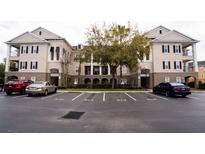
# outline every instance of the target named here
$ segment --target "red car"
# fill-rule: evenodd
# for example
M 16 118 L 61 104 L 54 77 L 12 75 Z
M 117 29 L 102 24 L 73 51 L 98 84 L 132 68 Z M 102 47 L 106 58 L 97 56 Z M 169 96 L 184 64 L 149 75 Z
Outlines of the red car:
M 10 95 L 14 92 L 19 92 L 21 94 L 25 94 L 25 90 L 27 86 L 33 83 L 33 81 L 27 80 L 11 80 L 13 81 L 8 81 L 4 86 L 4 90 L 8 96 L 9 95 Z

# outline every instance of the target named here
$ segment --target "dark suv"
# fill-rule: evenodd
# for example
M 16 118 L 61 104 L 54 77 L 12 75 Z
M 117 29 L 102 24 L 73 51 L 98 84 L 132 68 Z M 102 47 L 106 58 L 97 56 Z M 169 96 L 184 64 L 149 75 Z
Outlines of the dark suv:
M 4 87 L 4 91 L 8 94 L 6 95 L 10 95 L 14 92 L 19 92 L 21 94 L 25 94 L 25 90 L 27 86 L 33 83 L 33 81 L 27 80 L 10 80 L 12 81 L 7 81 L 9 82 L 5 83 Z

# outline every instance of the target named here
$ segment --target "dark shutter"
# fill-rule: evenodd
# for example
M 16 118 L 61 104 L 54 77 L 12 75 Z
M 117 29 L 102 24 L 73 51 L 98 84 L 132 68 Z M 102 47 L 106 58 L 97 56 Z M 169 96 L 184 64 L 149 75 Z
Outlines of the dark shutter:
M 28 53 L 28 46 L 26 46 L 26 53 Z
M 36 49 L 36 53 L 38 53 L 39 47 L 37 45 Z
M 30 64 L 30 69 L 32 69 L 32 61 Z
M 168 62 L 169 68 L 170 69 L 171 69 L 170 62 L 171 61 Z
M 168 44 L 168 54 L 170 51 L 169 45 Z
M 181 45 L 179 45 L 179 53 L 181 53 Z
M 164 45 L 162 45 L 162 53 L 164 53 Z
M 180 60 L 180 70 L 182 67 L 181 61 Z
M 165 61 L 163 61 L 163 69 L 165 69 Z
M 20 62 L 20 69 L 22 69 L 22 62 Z
M 21 48 L 21 54 L 23 54 L 23 45 Z
M 33 53 L 33 45 L 32 48 L 31 53 Z
M 173 45 L 173 51 L 175 54 L 175 45 Z
M 25 62 L 25 69 L 27 69 L 27 62 Z
M 36 60 L 36 69 L 38 69 L 38 62 Z
M 174 69 L 176 69 L 176 61 L 174 61 Z

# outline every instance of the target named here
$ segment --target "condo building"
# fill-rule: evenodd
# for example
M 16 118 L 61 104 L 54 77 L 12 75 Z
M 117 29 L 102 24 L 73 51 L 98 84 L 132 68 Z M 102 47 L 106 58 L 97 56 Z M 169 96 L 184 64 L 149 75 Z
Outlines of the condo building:
M 16 78 L 36 81 L 39 80 L 47 80 L 59 86 L 62 86 L 68 84 L 91 84 L 95 85 L 100 84 L 110 84 L 112 81 L 111 71 L 109 65 L 104 66 L 96 62 L 93 54 L 88 62 L 80 63 L 76 58 L 83 48 L 84 45 L 72 46 L 63 38 L 43 28 L 39 27 L 31 32 L 27 32 L 5 43 L 8 45 L 6 68 L 6 75 L 5 80 L 8 80 L 12 78 Z M 151 88 L 161 82 L 181 82 L 186 83 L 190 77 L 197 77 L 198 68 L 196 56 L 196 44 L 198 41 L 175 30 L 171 30 L 163 26 L 159 26 L 147 32 L 146 35 L 150 40 L 150 51 L 139 64 L 139 68 L 137 72 L 130 72 L 126 66 L 118 67 L 116 70 L 116 77 L 114 82 L 118 84 L 131 84 L 135 86 L 141 86 L 147 88 Z M 193 61 L 193 70 L 190 71 L 188 64 Z M 120 69 L 122 72 L 122 79 L 120 76 Z

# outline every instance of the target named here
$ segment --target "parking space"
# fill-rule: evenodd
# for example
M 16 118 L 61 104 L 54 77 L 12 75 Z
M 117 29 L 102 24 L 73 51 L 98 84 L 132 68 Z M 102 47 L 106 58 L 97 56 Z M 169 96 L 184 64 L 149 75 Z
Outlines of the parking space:
M 205 115 L 205 93 L 194 93 L 186 98 L 176 97 L 166 97 L 162 95 L 155 95 L 150 92 L 59 92 L 45 96 L 37 96 L 29 97 L 26 95 L 13 94 L 12 96 L 8 96 L 3 93 L 0 93 L 0 132 L 78 132 L 205 132 L 205 125 L 204 121 Z M 70 111 L 77 111 L 85 113 L 77 120 L 60 118 Z

